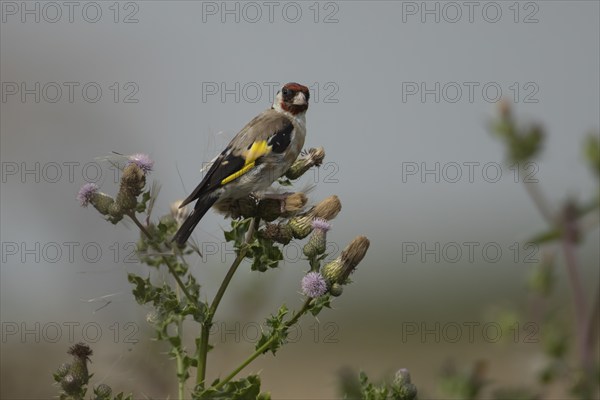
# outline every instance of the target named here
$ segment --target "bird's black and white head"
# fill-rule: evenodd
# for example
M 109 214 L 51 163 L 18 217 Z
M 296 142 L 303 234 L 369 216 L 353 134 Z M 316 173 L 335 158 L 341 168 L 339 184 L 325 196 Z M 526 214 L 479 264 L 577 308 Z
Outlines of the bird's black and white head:
M 304 114 L 308 108 L 308 104 L 310 95 L 307 87 L 297 83 L 286 83 L 279 91 L 278 91 L 274 101 L 273 108 L 278 111 L 285 111 L 295 116 Z

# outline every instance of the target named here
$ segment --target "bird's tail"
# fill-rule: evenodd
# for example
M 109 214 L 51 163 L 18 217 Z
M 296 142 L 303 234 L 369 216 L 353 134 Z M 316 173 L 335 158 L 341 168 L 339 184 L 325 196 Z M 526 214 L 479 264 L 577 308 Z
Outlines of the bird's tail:
M 192 212 L 186 219 L 174 236 L 173 239 L 177 244 L 179 246 L 184 246 L 195 228 L 202 218 L 217 200 L 218 196 L 213 197 L 205 196 L 198 199 Z

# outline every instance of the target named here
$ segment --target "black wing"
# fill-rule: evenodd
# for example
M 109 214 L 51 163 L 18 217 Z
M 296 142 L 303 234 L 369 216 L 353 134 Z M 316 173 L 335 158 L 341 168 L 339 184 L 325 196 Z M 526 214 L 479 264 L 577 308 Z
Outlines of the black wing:
M 222 180 L 238 171 L 244 167 L 245 161 L 241 156 L 236 156 L 230 151 L 232 147 L 228 146 L 216 159 L 200 183 L 190 195 L 181 203 L 180 208 L 199 198 L 201 195 L 209 193 L 221 186 Z

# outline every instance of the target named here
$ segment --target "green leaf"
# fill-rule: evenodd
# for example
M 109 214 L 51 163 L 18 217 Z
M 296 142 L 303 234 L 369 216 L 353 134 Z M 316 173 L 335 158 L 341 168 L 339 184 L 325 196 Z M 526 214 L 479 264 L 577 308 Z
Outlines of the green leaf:
M 276 268 L 281 260 L 283 260 L 283 255 L 280 249 L 272 240 L 262 237 L 257 237 L 250 245 L 247 257 L 252 258 L 252 263 L 251 270 L 256 271 L 264 272 L 269 268 Z
M 330 294 L 326 294 L 317 298 L 313 299 L 310 305 L 310 311 L 313 316 L 317 316 L 321 311 L 324 308 L 331 308 L 331 296 Z
M 553 229 L 540 233 L 530 238 L 526 243 L 541 244 L 547 243 L 553 241 L 560 239 L 561 235 L 562 235 L 562 231 L 558 229 Z
M 142 199 L 137 203 L 136 208 L 136 212 L 141 213 L 142 213 L 147 210 L 146 209 L 148 201 L 151 199 L 151 191 L 149 190 L 142 194 Z
M 168 340 L 172 347 L 176 348 L 180 348 L 181 346 L 181 338 L 178 336 L 169 336 Z
M 240 249 L 245 240 L 245 236 L 253 219 L 249 218 L 248 219 L 238 220 L 232 220 L 231 224 L 232 230 L 228 231 L 224 231 L 224 237 L 227 242 L 233 241 L 236 249 Z
M 251 400 L 262 399 L 266 400 L 270 399 L 270 394 L 260 394 L 260 387 L 261 383 L 260 378 L 256 375 L 251 375 L 247 377 L 236 381 L 229 382 L 219 389 L 215 389 L 214 386 L 219 381 L 215 381 L 211 387 L 204 389 L 197 387 L 195 391 L 192 394 L 192 398 L 196 400 L 205 400 L 209 399 L 216 400 Z
M 385 385 L 379 386 L 374 385 L 373 383 L 369 382 L 367 375 L 362 371 L 359 376 L 359 380 L 361 388 L 361 398 L 364 400 L 386 400 L 388 396 L 388 390 Z
M 284 305 L 279 308 L 277 315 L 272 315 L 266 320 L 266 324 L 269 328 L 268 334 L 263 333 L 255 346 L 257 350 L 265 344 L 270 341 L 271 343 L 265 352 L 270 351 L 274 354 L 285 342 L 287 338 L 288 332 L 284 318 L 288 311 L 287 307 Z
M 149 278 L 144 279 L 139 276 L 130 273 L 128 276 L 128 281 L 136 286 L 132 291 L 134 296 L 139 304 L 145 304 L 152 301 L 155 301 L 159 295 L 157 288 L 151 284 Z

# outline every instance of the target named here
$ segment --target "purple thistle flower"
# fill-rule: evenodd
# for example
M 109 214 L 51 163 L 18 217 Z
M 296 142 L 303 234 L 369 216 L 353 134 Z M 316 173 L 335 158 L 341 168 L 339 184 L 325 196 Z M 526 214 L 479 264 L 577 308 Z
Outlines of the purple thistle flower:
M 153 169 L 154 161 L 146 154 L 141 153 L 137 153 L 129 156 L 129 160 L 128 165 L 132 163 L 137 165 L 145 174 L 149 173 Z
M 312 222 L 312 226 L 314 230 L 320 230 L 326 232 L 331 229 L 331 225 L 326 219 L 322 218 L 314 218 Z
M 321 296 L 327 292 L 327 285 L 325 280 L 321 274 L 317 272 L 310 272 L 303 277 L 301 284 L 303 293 L 307 296 L 311 298 L 316 298 Z
M 92 199 L 94 195 L 98 192 L 99 188 L 95 183 L 85 183 L 80 189 L 78 193 L 77 198 L 79 200 L 82 207 L 87 207 L 89 203 Z

